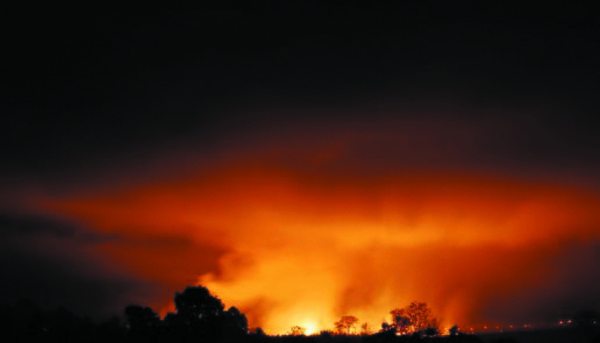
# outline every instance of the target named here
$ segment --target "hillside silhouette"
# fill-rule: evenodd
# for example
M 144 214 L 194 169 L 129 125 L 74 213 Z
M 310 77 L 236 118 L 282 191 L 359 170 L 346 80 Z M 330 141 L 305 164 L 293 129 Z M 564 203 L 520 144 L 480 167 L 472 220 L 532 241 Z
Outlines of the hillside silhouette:
M 413 301 L 408 307 L 391 309 L 392 323 L 383 322 L 380 329 L 375 330 L 364 324 L 359 327 L 359 318 L 351 315 L 344 315 L 328 329 L 309 336 L 305 334 L 305 328 L 297 325 L 290 328 L 289 332 L 283 335 L 269 336 L 260 327 L 249 330 L 246 316 L 235 307 L 226 308 L 222 301 L 203 286 L 192 286 L 174 294 L 175 311 L 167 314 L 162 320 L 152 308 L 133 304 L 125 307 L 122 317 L 116 317 L 97 323 L 85 317 L 81 317 L 62 307 L 55 310 L 44 311 L 29 300 L 20 300 L 13 304 L 0 307 L 0 327 L 3 342 L 80 342 L 143 343 L 177 342 L 278 343 L 348 343 L 463 342 L 581 342 L 600 343 L 599 314 L 593 311 L 581 311 L 573 318 L 573 325 L 569 327 L 523 332 L 472 334 L 461 333 L 457 325 L 453 327 L 445 335 L 441 335 L 439 323 L 425 303 Z

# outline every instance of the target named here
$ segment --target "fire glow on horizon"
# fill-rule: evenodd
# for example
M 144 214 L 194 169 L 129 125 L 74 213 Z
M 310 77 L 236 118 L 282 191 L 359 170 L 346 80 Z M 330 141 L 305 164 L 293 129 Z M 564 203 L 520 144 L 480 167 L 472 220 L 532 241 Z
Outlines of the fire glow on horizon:
M 390 309 L 408 305 L 412 300 L 425 301 L 444 325 L 476 325 L 484 322 L 505 324 L 520 321 L 505 306 L 519 306 L 526 316 L 548 296 L 569 298 L 567 273 L 586 256 L 576 256 L 571 261 L 560 262 L 573 244 L 598 240 L 600 200 L 592 194 L 579 189 L 488 178 L 410 175 L 372 179 L 366 178 L 318 177 L 282 170 L 236 165 L 182 180 L 126 189 L 114 194 L 66 199 L 45 206 L 105 233 L 117 233 L 134 239 L 158 237 L 180 237 L 191 245 L 186 253 L 174 252 L 179 247 L 169 248 L 149 245 L 134 248 L 115 244 L 103 246 L 103 253 L 142 277 L 177 282 L 185 271 L 188 283 L 203 284 L 229 306 L 236 306 L 249 317 L 250 327 L 261 327 L 269 334 L 285 334 L 294 325 L 305 326 L 308 334 L 330 328 L 343 315 L 354 315 L 375 329 L 388 320 Z M 170 310 L 168 298 L 155 300 L 155 308 Z M 197 277 L 190 280 L 190 270 L 197 271 Z M 494 318 L 488 314 L 494 310 L 501 312 Z
M 304 326 L 306 334 L 332 328 L 342 316 L 354 316 L 376 333 L 393 309 L 424 301 L 444 328 L 460 325 L 465 331 L 560 322 L 585 309 L 600 311 L 600 137 L 598 130 L 600 75 L 594 43 L 599 35 L 598 6 L 568 6 L 559 2 L 541 7 L 477 6 L 480 16 L 453 6 L 410 5 L 399 14 L 377 6 L 319 11 L 300 6 L 291 11 L 208 10 L 128 5 L 115 8 L 87 6 L 49 11 L 35 6 L 18 6 L 11 12 L 7 84 L 9 99 L 2 102 L 2 143 L 0 147 L 0 250 L 3 279 L 0 304 L 24 297 L 48 309 L 60 306 L 96 320 L 118 315 L 131 303 L 151 307 L 162 316 L 174 310 L 173 295 L 187 286 L 200 285 L 247 316 L 250 328 L 260 327 L 268 334 L 286 334 L 294 326 Z

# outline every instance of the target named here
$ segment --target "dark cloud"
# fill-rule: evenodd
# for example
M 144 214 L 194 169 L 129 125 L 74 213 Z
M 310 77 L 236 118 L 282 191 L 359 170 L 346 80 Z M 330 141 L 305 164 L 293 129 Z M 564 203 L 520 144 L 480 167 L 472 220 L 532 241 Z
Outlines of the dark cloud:
M 3 85 L 6 91 L 0 159 L 4 162 L 3 174 L 30 174 L 42 179 L 48 171 L 76 176 L 80 170 L 96 169 L 110 161 L 137 161 L 185 138 L 196 137 L 195 148 L 204 147 L 210 151 L 225 133 L 237 134 L 275 120 L 286 121 L 287 112 L 266 118 L 248 109 L 280 104 L 284 110 L 307 106 L 300 119 L 311 120 L 313 108 L 355 105 L 362 102 L 410 102 L 419 107 L 435 105 L 445 107 L 448 102 L 475 104 L 506 109 L 507 121 L 519 121 L 521 115 L 509 113 L 516 108 L 533 104 L 560 107 L 564 118 L 582 120 L 599 109 L 595 100 L 598 52 L 592 47 L 600 30 L 592 16 L 599 11 L 595 4 L 581 7 L 553 3 L 542 6 L 484 6 L 464 11 L 449 5 L 408 5 L 398 12 L 364 4 L 355 9 L 315 10 L 303 7 L 255 13 L 247 10 L 208 11 L 195 8 L 179 9 L 166 5 L 156 8 L 135 5 L 105 6 L 82 5 L 76 8 L 18 8 L 13 11 L 7 56 L 11 67 Z M 556 136 L 572 137 L 589 136 L 582 125 L 558 132 Z M 543 122 L 547 113 L 539 113 L 540 128 L 554 136 L 555 124 Z M 370 109 L 358 115 L 368 120 Z M 514 139 L 518 148 L 528 143 Z M 520 152 L 511 147 L 508 154 Z M 320 112 L 320 116 L 336 116 Z
M 99 318 L 121 313 L 124 306 L 132 302 L 147 302 L 155 296 L 160 285 L 149 280 L 143 280 L 116 267 L 110 267 L 107 260 L 101 256 L 97 246 L 116 240 L 115 236 L 92 232 L 59 219 L 37 214 L 32 215 L 3 213 L 0 217 L 0 271 L 3 281 L 0 287 L 0 301 L 11 303 L 21 298 L 29 299 L 46 308 L 64 306 L 77 313 Z
M 8 235 L 12 236 L 17 235 L 47 234 L 61 238 L 73 237 L 75 234 L 76 228 L 72 225 L 58 220 L 37 215 L 27 215 L 7 214 L 5 213 L 0 216 L 0 232 L 4 235 Z
M 99 233 L 84 229 L 75 223 L 41 214 L 12 213 L 8 212 L 0 213 L 0 235 L 6 239 L 12 239 L 18 242 L 23 240 L 44 238 L 60 240 L 67 242 L 73 242 L 87 244 L 107 243 L 119 239 L 118 235 L 111 235 Z

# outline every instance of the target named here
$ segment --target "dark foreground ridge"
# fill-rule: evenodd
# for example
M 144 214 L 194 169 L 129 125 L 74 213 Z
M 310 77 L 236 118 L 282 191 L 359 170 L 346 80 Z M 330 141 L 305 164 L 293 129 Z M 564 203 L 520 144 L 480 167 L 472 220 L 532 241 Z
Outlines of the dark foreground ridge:
M 124 318 L 114 317 L 100 323 L 76 315 L 64 308 L 48 311 L 43 311 L 30 301 L 20 300 L 14 305 L 5 305 L 0 307 L 1 342 L 64 342 L 157 343 L 168 342 L 285 343 L 368 343 L 443 342 L 504 343 L 554 343 L 565 342 L 600 343 L 600 329 L 595 320 L 583 320 L 574 326 L 539 330 L 514 331 L 505 333 L 467 334 L 459 332 L 457 327 L 452 328 L 448 336 L 440 336 L 437 328 L 430 326 L 425 329 L 408 332 L 404 325 L 411 321 L 396 310 L 391 312 L 397 314 L 395 321 L 390 324 L 385 323 L 379 332 L 373 333 L 350 334 L 349 323 L 354 323 L 358 320 L 352 316 L 345 316 L 335 325 L 340 327 L 340 332 L 322 331 L 318 334 L 309 336 L 293 330 L 288 335 L 272 336 L 267 335 L 259 328 L 249 331 L 246 316 L 234 307 L 226 308 L 220 299 L 212 295 L 204 286 L 188 287 L 182 292 L 176 292 L 174 297 L 176 312 L 167 314 L 162 320 L 152 308 L 135 305 L 127 306 L 124 311 Z

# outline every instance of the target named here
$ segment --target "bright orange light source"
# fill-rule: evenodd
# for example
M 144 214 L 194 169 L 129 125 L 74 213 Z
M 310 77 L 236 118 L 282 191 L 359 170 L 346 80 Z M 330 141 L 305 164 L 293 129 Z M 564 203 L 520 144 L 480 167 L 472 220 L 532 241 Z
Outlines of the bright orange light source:
M 301 324 L 301 326 L 305 328 L 305 335 L 308 335 L 306 336 L 312 335 L 318 333 L 318 329 L 316 323 L 315 323 L 312 321 L 307 321 Z

